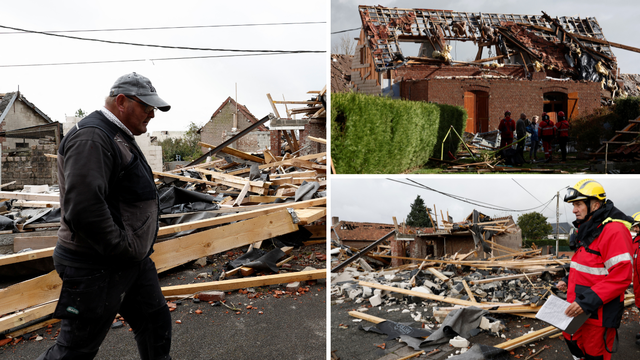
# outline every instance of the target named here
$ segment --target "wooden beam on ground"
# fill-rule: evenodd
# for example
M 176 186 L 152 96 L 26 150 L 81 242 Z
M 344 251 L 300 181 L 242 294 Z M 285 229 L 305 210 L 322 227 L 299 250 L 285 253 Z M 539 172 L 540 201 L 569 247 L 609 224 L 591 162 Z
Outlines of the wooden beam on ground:
M 271 185 L 269 182 L 259 181 L 251 181 L 247 178 L 244 178 L 209 170 L 203 169 L 194 169 L 203 174 L 208 175 L 218 183 L 238 189 L 242 190 L 246 183 L 250 183 L 250 191 L 256 193 L 263 194 L 267 191 L 264 190 Z
M 57 304 L 57 301 L 49 303 L 40 306 L 22 311 L 0 318 L 0 333 L 26 324 L 32 321 L 36 320 L 53 313 Z
M 295 210 L 298 217 L 300 221 L 298 225 L 303 226 L 314 222 L 326 216 L 327 208 L 325 207 L 310 207 L 312 208 L 300 209 Z
M 532 272 L 524 274 L 520 274 L 510 275 L 500 277 L 483 279 L 479 280 L 476 280 L 469 282 L 473 285 L 488 283 L 496 281 L 510 280 L 522 278 L 528 276 L 535 275 L 539 275 L 543 273 L 543 271 L 540 271 L 536 272 Z
M 59 194 L 52 194 L 30 193 L 24 193 L 16 192 L 0 191 L 0 199 L 12 199 L 34 201 L 57 202 L 59 202 Z
M 48 325 L 52 325 L 57 323 L 61 321 L 60 319 L 51 319 L 46 321 L 38 323 L 34 325 L 23 328 L 19 330 L 7 333 L 4 335 L 8 338 L 15 338 L 21 336 L 25 334 L 30 333 L 48 326 Z
M 0 315 L 14 312 L 23 309 L 41 304 L 58 298 L 60 293 L 62 282 L 55 270 L 47 274 L 9 286 L 0 290 Z
M 318 269 L 316 270 L 278 274 L 255 277 L 236 279 L 230 279 L 226 280 L 192 284 L 162 287 L 163 296 L 181 295 L 186 294 L 194 294 L 199 292 L 216 290 L 221 291 L 228 291 L 252 287 L 257 287 L 301 281 L 315 280 L 323 278 L 326 278 L 326 269 Z
M 14 237 L 13 252 L 16 253 L 22 250 L 29 248 L 36 250 L 48 248 L 55 247 L 57 242 L 58 238 L 57 236 L 32 236 L 28 237 Z
M 254 203 L 271 203 L 278 200 L 279 199 L 284 199 L 288 197 L 284 196 L 275 196 L 255 195 L 249 195 L 249 202 Z
M 33 201 L 17 200 L 19 201 L 15 201 L 12 205 L 15 207 L 22 207 L 41 208 L 45 208 L 60 207 L 60 203 L 56 201 L 57 202 L 49 201 Z
M 264 215 L 288 208 L 299 209 L 315 206 L 326 205 L 326 198 L 318 198 L 320 199 L 315 199 L 297 202 L 281 204 L 273 206 L 240 213 L 227 215 L 209 219 L 195 221 L 187 223 L 173 225 L 169 226 L 161 227 L 158 232 L 158 236 L 166 235 L 176 233 L 183 231 L 207 227 L 252 218 L 258 216 Z
M 151 256 L 159 273 L 193 260 L 206 256 L 218 253 L 266 239 L 293 232 L 298 230 L 298 225 L 293 223 L 292 217 L 287 210 L 281 210 L 270 214 L 259 216 L 254 218 L 180 237 L 158 243 L 154 246 L 155 251 Z
M 48 248 L 39 250 L 29 251 L 24 253 L 8 255 L 6 256 L 0 257 L 0 266 L 12 264 L 32 260 L 43 258 L 51 257 L 55 248 L 51 247 L 53 248 Z
M 468 295 L 471 302 L 477 303 L 477 302 L 473 293 L 469 287 L 466 281 L 463 278 L 462 283 Z
M 547 337 L 561 331 L 561 330 L 553 326 L 549 326 L 537 331 L 530 333 L 524 335 L 514 339 L 509 340 L 500 344 L 494 345 L 494 347 L 503 349 L 509 351 L 514 349 L 520 346 L 525 345 L 538 340 L 543 337 Z
M 427 268 L 427 270 L 442 281 L 445 282 L 449 281 L 450 279 L 446 276 L 434 268 Z

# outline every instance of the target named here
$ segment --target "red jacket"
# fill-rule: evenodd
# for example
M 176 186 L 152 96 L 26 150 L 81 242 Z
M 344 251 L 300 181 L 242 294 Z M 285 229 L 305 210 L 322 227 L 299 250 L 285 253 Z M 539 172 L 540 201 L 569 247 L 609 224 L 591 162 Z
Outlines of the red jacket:
M 638 308 L 640 308 L 640 265 L 638 262 L 638 258 L 640 254 L 640 234 L 637 234 L 633 241 L 633 246 L 634 252 L 633 259 L 634 257 L 633 264 L 634 269 L 633 274 L 633 286 L 635 297 L 635 303 Z
M 509 117 L 505 117 L 507 118 L 502 119 L 499 125 L 498 129 L 500 132 L 502 137 L 504 138 L 508 138 L 513 139 L 514 136 L 513 133 L 516 129 L 516 125 L 515 121 L 511 118 Z
M 539 128 L 539 137 L 544 140 L 547 139 L 552 138 L 555 136 L 556 132 L 556 128 L 553 121 L 549 119 L 550 120 L 544 120 L 540 123 Z
M 572 258 L 568 284 L 567 301 L 578 303 L 584 312 L 591 313 L 587 323 L 608 328 L 618 328 L 624 308 L 624 294 L 632 279 L 631 235 L 628 229 L 623 223 L 611 220 L 609 215 L 597 217 L 595 212 L 590 221 L 580 225 L 578 232 L 578 248 Z M 609 201 L 609 207 L 617 211 Z M 598 234 L 594 240 L 590 234 Z M 587 231 L 582 237 L 580 231 Z M 606 216 L 607 220 L 602 221 Z
M 563 120 L 557 123 L 557 132 L 559 137 L 561 138 L 565 137 L 569 137 L 569 131 L 570 125 L 568 121 L 567 120 Z

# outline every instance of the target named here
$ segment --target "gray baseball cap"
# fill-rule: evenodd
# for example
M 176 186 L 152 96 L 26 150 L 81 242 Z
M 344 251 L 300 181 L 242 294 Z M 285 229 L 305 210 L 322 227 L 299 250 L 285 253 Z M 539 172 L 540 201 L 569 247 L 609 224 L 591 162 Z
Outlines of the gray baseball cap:
M 171 106 L 163 100 L 157 95 L 156 89 L 152 86 L 151 81 L 147 78 L 134 72 L 122 76 L 117 79 L 110 90 L 109 96 L 113 97 L 119 94 L 135 96 L 145 103 L 155 107 L 164 112 L 169 111 Z

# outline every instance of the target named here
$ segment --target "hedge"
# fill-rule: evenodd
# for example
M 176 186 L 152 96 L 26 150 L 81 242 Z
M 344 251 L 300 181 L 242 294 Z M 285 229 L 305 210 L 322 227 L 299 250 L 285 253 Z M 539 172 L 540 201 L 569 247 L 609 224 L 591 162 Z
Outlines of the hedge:
M 400 173 L 408 169 L 424 165 L 432 155 L 440 157 L 441 142 L 451 125 L 461 134 L 466 125 L 467 112 L 461 107 L 403 100 L 396 100 L 383 97 L 352 93 L 331 93 L 331 158 L 338 174 L 389 173 Z M 449 151 L 455 152 L 461 140 L 451 132 L 445 145 L 445 154 Z

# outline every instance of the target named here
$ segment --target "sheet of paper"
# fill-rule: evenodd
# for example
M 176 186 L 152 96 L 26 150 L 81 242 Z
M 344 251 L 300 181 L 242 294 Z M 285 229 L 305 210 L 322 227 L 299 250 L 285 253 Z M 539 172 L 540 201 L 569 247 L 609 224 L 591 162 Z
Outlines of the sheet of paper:
M 544 321 L 560 329 L 569 333 L 574 333 L 586 320 L 590 315 L 586 313 L 583 313 L 575 318 L 566 316 L 565 311 L 570 305 L 570 303 L 555 296 L 551 295 L 537 313 L 536 318 Z

